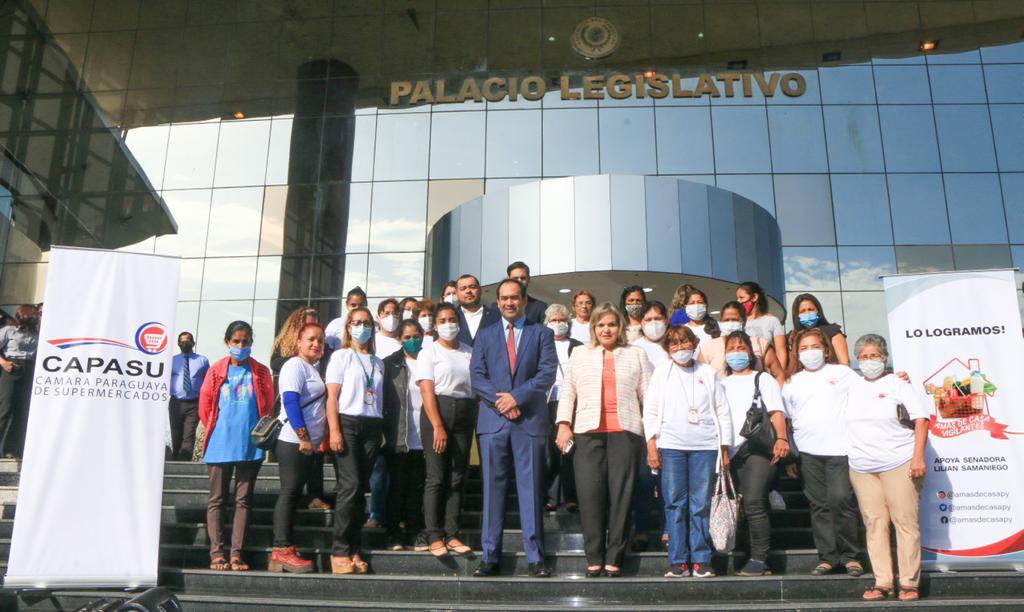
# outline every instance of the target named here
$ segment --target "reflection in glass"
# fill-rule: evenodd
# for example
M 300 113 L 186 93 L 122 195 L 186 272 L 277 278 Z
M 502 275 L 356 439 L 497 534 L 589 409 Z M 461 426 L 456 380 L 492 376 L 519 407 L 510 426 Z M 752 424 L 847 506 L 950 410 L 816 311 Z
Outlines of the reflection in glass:
M 271 130 L 266 173 L 266 185 L 273 185 L 287 184 L 289 180 L 289 162 L 291 154 L 291 137 L 293 122 L 292 118 L 275 118 L 271 123 Z
M 767 110 L 771 135 L 772 168 L 775 173 L 818 172 L 828 172 L 828 165 L 821 111 L 819 107 L 805 106 L 795 107 L 774 107 Z
M 895 244 L 945 244 L 950 242 L 950 237 L 941 175 L 934 174 L 922 175 L 894 175 L 889 175 L 889 192 Z
M 253 296 L 257 269 L 257 257 L 228 257 L 224 258 L 206 258 L 202 289 L 202 300 L 227 300 Z
M 926 104 L 931 102 L 931 98 L 927 71 L 924 66 L 875 66 L 874 71 L 878 102 L 882 104 Z
M 432 117 L 430 144 L 430 175 L 431 179 L 482 177 L 484 169 L 484 149 L 485 115 L 483 111 L 463 112 L 434 113 Z
M 856 356 L 853 350 L 857 339 L 868 333 L 878 334 L 888 338 L 887 312 L 884 292 L 878 291 L 871 292 L 846 292 L 842 293 L 846 333 L 849 347 L 851 366 L 856 367 Z
M 838 249 L 841 283 L 843 291 L 858 290 L 881 290 L 883 287 L 880 275 L 896 273 L 896 263 L 895 250 L 893 246 L 877 247 L 842 247 Z
M 1009 234 L 1009 242 L 1017 244 L 1024 244 L 1024 174 L 1001 174 L 1001 178 L 1005 212 Z
M 288 186 L 267 186 L 264 191 L 264 198 L 260 236 L 260 255 L 278 255 L 283 253 L 284 245 L 284 224 L 288 190 Z
M 760 175 L 717 175 L 717 186 L 730 191 L 751 200 L 775 216 L 776 212 L 772 175 L 764 174 Z
M 178 233 L 156 237 L 155 253 L 166 255 L 178 255 L 184 257 L 201 257 L 205 254 L 212 191 L 208 189 L 197 190 L 165 191 L 162 196 L 178 225 Z
M 645 108 L 603 108 L 599 111 L 600 147 L 601 172 L 605 174 L 653 174 L 657 172 L 657 159 L 655 151 L 654 122 L 654 107 Z
M 897 270 L 900 274 L 935 272 L 953 270 L 952 246 L 948 245 L 940 246 L 896 246 Z
M 272 257 L 259 257 L 258 260 L 256 281 L 254 297 L 258 299 L 276 299 L 279 294 L 279 290 L 282 258 L 278 256 Z
M 373 177 L 374 153 L 376 129 L 376 115 L 357 115 L 355 119 L 355 125 L 351 176 L 353 181 L 370 181 Z
M 1024 65 L 984 65 L 985 82 L 989 103 L 1024 103 Z
M 253 339 L 252 352 L 256 359 L 268 364 L 273 343 L 276 333 L 276 323 L 277 303 L 276 299 L 255 300 L 251 322 L 253 329 Z
M 254 255 L 258 253 L 263 195 L 263 187 L 248 187 L 248 188 L 214 189 L 209 220 L 209 233 L 206 252 L 207 256 Z
M 158 190 L 162 188 L 170 127 L 166 125 L 137 127 L 127 131 L 125 138 L 125 144 L 137 161 L 154 188 Z
M 1024 171 L 1024 105 L 994 105 L 990 107 L 992 124 L 1000 171 Z
M 829 163 L 832 172 L 884 172 L 882 157 L 881 137 L 876 109 L 871 106 L 825 106 L 824 110 L 826 134 L 828 143 Z
M 424 253 L 397 253 L 395 254 L 370 254 L 368 261 L 368 265 L 366 289 L 368 294 L 375 297 L 410 296 L 421 295 L 423 287 Z
M 764 107 L 721 107 L 712 109 L 712 118 L 716 169 L 718 173 L 763 173 L 771 171 L 766 112 Z
M 175 338 L 179 334 L 186 331 L 193 333 L 195 338 L 198 323 L 198 319 L 200 302 L 196 301 L 179 301 L 177 304 L 175 324 Z
M 784 247 L 783 252 L 783 257 L 785 276 L 785 285 L 788 291 L 827 291 L 840 289 L 837 252 L 835 247 Z
M 598 118 L 596 109 L 569 109 L 544 111 L 543 132 L 543 175 L 548 176 L 563 176 L 593 174 L 599 173 L 598 156 Z
M 373 187 L 373 196 L 370 229 L 370 252 L 392 251 L 423 251 L 425 244 L 425 226 L 427 191 L 427 183 L 422 181 L 375 183 Z
M 835 244 L 835 234 L 828 175 L 775 175 L 776 213 L 784 245 L 822 245 Z
M 211 361 L 219 359 L 228 353 L 222 340 L 225 330 L 230 323 L 236 320 L 251 321 L 253 304 L 252 300 L 233 300 L 231 301 L 221 301 L 203 302 L 200 307 L 199 320 L 195 334 L 196 344 L 196 352 L 207 356 Z
M 431 117 L 429 113 L 413 113 L 409 114 L 380 115 L 377 119 L 377 126 L 374 176 L 374 180 L 393 180 L 426 179 L 428 170 L 428 155 Z
M 981 50 L 982 61 L 985 63 L 1024 63 L 1024 42 L 1015 42 L 1013 43 L 984 47 Z
M 862 245 L 885 244 L 892 244 L 891 222 L 885 176 L 880 174 L 837 174 L 832 176 L 833 205 L 838 244 Z
M 263 185 L 266 171 L 271 121 L 227 121 L 222 123 L 217 148 L 217 158 L 214 182 L 214 187 L 229 187 Z
M 823 104 L 874 104 L 875 98 L 872 67 L 868 65 L 862 66 L 850 66 L 828 67 L 819 68 L 819 72 L 822 100 Z
M 981 105 L 944 105 L 934 107 L 940 150 L 944 172 L 975 172 L 996 171 L 996 166 L 988 107 Z
M 878 107 L 884 148 L 886 169 L 890 172 L 940 172 L 939 154 L 935 131 L 935 124 L 931 106 L 895 105 Z
M 1009 245 L 954 245 L 953 252 L 955 266 L 957 270 L 1005 269 L 1011 267 L 1011 255 Z
M 541 176 L 541 110 L 527 110 L 525 111 L 512 111 L 492 112 L 487 115 L 486 172 L 487 177 L 512 177 Z
M 347 254 L 346 256 L 344 276 L 343 281 L 343 289 L 346 293 L 353 288 L 358 286 L 365 290 L 367 286 L 367 277 L 368 255 L 362 254 Z
M 658 168 L 659 174 L 704 173 L 714 173 L 714 162 L 710 112 L 708 108 L 659 107 L 655 108 Z
M 985 84 L 980 65 L 950 65 L 946 66 L 929 66 L 929 74 L 933 101 L 938 104 L 949 103 L 982 103 L 986 102 Z
M 370 220 L 371 212 L 371 194 L 372 184 L 352 184 L 350 190 L 346 247 L 346 252 L 367 252 L 369 248 Z
M 178 294 L 178 300 L 199 300 L 201 296 L 202 283 L 203 279 L 204 259 L 200 258 L 182 258 L 180 266 L 180 274 Z
M 163 185 L 165 189 L 200 188 L 212 187 L 220 122 L 214 121 L 205 123 L 175 125 L 171 126 L 167 155 L 167 160 Z
M 945 174 L 944 178 L 948 211 L 953 242 L 959 244 L 1006 243 L 1007 237 L 1000 184 L 996 174 Z

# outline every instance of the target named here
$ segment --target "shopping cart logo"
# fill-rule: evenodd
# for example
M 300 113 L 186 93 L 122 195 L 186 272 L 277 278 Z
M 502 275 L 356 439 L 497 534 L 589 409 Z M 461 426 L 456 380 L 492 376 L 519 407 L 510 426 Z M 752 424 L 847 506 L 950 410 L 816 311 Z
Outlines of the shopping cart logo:
M 155 355 L 164 351 L 170 342 L 166 327 L 161 322 L 146 322 L 138 328 L 134 336 L 134 346 L 122 341 L 99 337 L 67 337 L 48 340 L 49 344 L 61 349 L 68 349 L 83 346 L 98 345 L 137 350 L 148 355 Z

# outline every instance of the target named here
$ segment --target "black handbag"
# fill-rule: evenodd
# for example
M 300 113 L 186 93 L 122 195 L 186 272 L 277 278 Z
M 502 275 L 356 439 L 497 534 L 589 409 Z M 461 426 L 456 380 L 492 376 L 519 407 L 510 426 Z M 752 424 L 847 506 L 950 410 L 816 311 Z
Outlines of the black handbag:
M 754 393 L 751 405 L 746 414 L 744 423 L 739 434 L 744 437 L 750 451 L 762 456 L 772 457 L 777 436 L 770 418 L 770 414 L 765 407 L 759 386 L 759 377 L 764 373 L 759 371 L 755 375 Z M 798 459 L 798 452 L 793 441 L 792 429 L 791 425 L 787 420 L 787 435 L 790 451 L 785 461 Z
M 274 448 L 279 437 L 283 424 L 287 422 L 287 417 L 282 421 L 278 419 L 280 405 L 280 401 L 275 402 L 275 408 L 271 413 L 261 417 L 250 433 L 250 437 L 253 444 L 259 448 L 266 451 Z M 300 409 L 303 409 L 323 398 L 326 393 L 322 393 L 314 398 L 302 405 Z

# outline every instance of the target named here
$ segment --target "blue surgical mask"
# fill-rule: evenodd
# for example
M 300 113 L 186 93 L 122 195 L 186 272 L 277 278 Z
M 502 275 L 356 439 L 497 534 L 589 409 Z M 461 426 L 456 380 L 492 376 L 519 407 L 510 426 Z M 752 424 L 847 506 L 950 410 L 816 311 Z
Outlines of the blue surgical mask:
M 728 365 L 733 371 L 742 371 L 748 368 L 750 363 L 749 354 L 746 352 L 730 352 L 726 354 L 725 358 Z
M 251 347 L 237 348 L 239 347 L 229 347 L 229 353 L 232 358 L 237 361 L 243 361 L 249 358 L 251 351 Z
M 370 339 L 372 332 L 369 326 L 357 325 L 350 326 L 350 333 L 351 339 L 360 345 L 365 345 Z
M 405 351 L 406 352 L 415 357 L 422 350 L 423 338 L 411 338 L 400 343 Z
M 801 325 L 805 328 L 811 328 L 816 326 L 821 316 L 815 312 L 813 313 L 804 313 L 799 315 L 798 318 Z

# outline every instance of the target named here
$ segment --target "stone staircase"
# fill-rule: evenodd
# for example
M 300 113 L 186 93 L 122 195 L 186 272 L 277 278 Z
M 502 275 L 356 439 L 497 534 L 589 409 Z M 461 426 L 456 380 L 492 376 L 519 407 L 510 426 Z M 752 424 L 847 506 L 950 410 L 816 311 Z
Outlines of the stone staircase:
M 817 563 L 810 532 L 807 504 L 794 481 L 781 480 L 787 510 L 773 512 L 773 548 L 769 561 L 776 575 L 757 578 L 739 578 L 732 573 L 747 559 L 743 551 L 715 558 L 716 579 L 663 579 L 666 555 L 657 549 L 657 534 L 651 534 L 651 551 L 626 555 L 623 578 L 583 579 L 585 564 L 578 515 L 562 511 L 545 515 L 545 543 L 555 578 L 540 580 L 527 577 L 514 496 L 508 504 L 502 578 L 477 579 L 470 576 L 479 559 L 453 558 L 438 560 L 427 553 L 384 551 L 384 530 L 365 531 L 373 575 L 336 577 L 329 574 L 332 513 L 299 509 L 296 515 L 295 543 L 304 555 L 315 560 L 318 572 L 301 576 L 265 573 L 272 537 L 272 509 L 278 485 L 276 464 L 265 464 L 259 478 L 245 557 L 255 570 L 247 573 L 213 572 L 203 569 L 209 564 L 205 520 L 207 481 L 203 465 L 173 462 L 166 465 L 162 514 L 160 583 L 175 590 L 187 610 L 317 610 L 353 608 L 390 609 L 561 609 L 567 607 L 618 609 L 845 610 L 887 607 L 945 609 L 966 605 L 976 611 L 1024 609 L 1024 574 L 1013 572 L 970 572 L 926 575 L 922 585 L 923 599 L 916 603 L 887 602 L 866 605 L 859 596 L 871 582 L 870 575 L 857 579 L 840 574 L 812 578 L 808 572 Z M 0 590 L 0 610 L 75 609 L 102 599 L 121 600 L 131 596 L 124 592 L 70 591 L 16 594 Z M 18 472 L 15 462 L 0 460 L 0 560 L 6 565 L 16 508 Z M 482 498 L 479 492 L 479 474 L 475 467 L 466 494 L 463 522 L 466 542 L 479 549 Z M 333 490 L 333 470 L 325 468 L 326 490 Z

